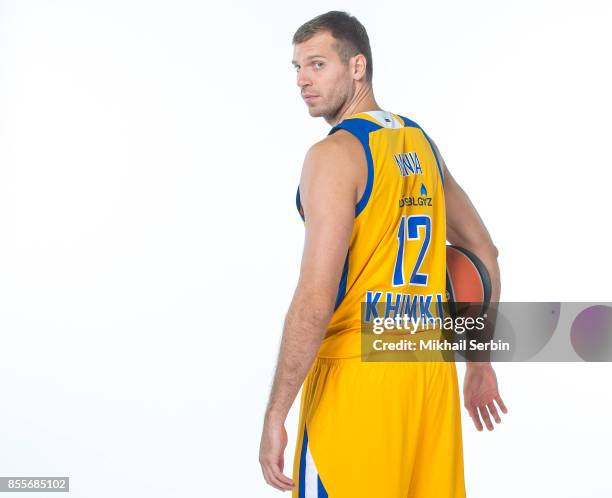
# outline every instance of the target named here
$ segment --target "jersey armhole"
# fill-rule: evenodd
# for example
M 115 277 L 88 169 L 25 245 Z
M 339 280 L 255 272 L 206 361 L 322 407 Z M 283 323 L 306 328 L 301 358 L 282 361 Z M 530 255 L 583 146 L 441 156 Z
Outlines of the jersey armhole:
M 421 127 L 421 130 L 426 138 L 429 144 L 436 161 L 439 173 L 441 180 L 443 188 L 444 186 L 445 181 L 443 169 L 437 152 L 430 138 Z
M 297 188 L 296 199 L 296 206 L 299 214 L 303 222 L 305 219 L 303 208 L 301 204 L 299 186 L 299 184 Z
M 355 207 L 355 218 L 357 218 L 367 205 L 371 196 L 374 179 L 374 169 L 372 156 L 369 144 L 369 133 L 382 127 L 366 120 L 358 119 L 351 119 L 336 126 L 328 133 L 330 135 L 341 129 L 350 133 L 358 139 L 362 146 L 366 158 L 367 174 L 366 186 L 363 193 Z

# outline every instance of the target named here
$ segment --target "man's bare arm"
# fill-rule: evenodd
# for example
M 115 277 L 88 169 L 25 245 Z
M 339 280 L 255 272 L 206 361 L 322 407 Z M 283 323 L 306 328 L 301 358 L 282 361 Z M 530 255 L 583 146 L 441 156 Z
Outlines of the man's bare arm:
M 441 163 L 445 180 L 444 186 L 446 207 L 447 239 L 451 244 L 463 247 L 474 253 L 485 265 L 490 275 L 492 288 L 491 302 L 499 302 L 501 290 L 500 272 L 497 260 L 498 251 L 485 225 L 468 196 L 450 173 L 435 143 L 431 141 Z
M 451 175 L 435 143 L 432 140 L 432 146 L 442 166 L 445 181 L 444 186 L 446 209 L 447 239 L 451 244 L 463 247 L 474 253 L 483 263 L 487 269 L 490 276 L 492 288 L 491 305 L 489 316 L 495 324 L 496 309 L 501 293 L 500 269 L 497 261 L 498 251 L 483 221 L 466 193 Z M 493 401 L 497 403 L 503 413 L 507 413 L 507 409 L 499 394 L 496 376 L 494 371 L 489 362 L 468 362 L 464 386 L 464 403 L 476 427 L 480 432 L 483 428 L 482 420 L 490 431 L 494 429 L 489 414 L 493 417 L 497 424 L 502 420 Z
M 329 137 L 311 148 L 306 157 L 300 182 L 300 195 L 305 217 L 305 241 L 298 283 L 286 317 L 275 375 L 268 405 L 265 415 L 260 455 L 260 462 L 267 482 L 280 489 L 291 489 L 293 482 L 282 474 L 282 458 L 286 444 L 285 419 L 294 400 L 317 353 L 334 310 L 337 291 L 353 228 L 357 193 L 354 156 L 350 155 L 351 148 L 342 143 L 347 140 L 339 135 Z

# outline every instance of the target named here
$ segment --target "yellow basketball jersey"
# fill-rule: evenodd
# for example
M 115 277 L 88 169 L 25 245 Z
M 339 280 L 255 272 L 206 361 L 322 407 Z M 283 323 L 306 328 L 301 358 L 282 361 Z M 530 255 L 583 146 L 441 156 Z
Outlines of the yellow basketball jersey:
M 359 356 L 362 320 L 369 323 L 374 319 L 408 315 L 415 318 L 443 317 L 442 303 L 446 303 L 446 226 L 443 170 L 428 136 L 418 124 L 408 118 L 385 111 L 369 111 L 346 118 L 330 130 L 329 135 L 341 129 L 352 133 L 362 144 L 367 162 L 367 181 L 365 190 L 355 209 L 355 219 L 351 239 L 340 282 L 334 312 L 319 352 L 320 357 L 341 358 Z M 304 223 L 309 223 L 304 217 L 298 186 L 296 204 Z

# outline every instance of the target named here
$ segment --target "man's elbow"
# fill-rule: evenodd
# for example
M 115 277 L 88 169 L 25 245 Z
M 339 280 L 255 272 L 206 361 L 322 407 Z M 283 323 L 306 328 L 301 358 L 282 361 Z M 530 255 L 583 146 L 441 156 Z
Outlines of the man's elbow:
M 496 245 L 492 241 L 489 240 L 481 242 L 468 242 L 456 244 L 472 252 L 482 259 L 482 258 L 486 258 L 488 260 L 496 260 L 499 255 L 499 251 Z
M 295 317 L 303 323 L 316 328 L 326 327 L 331 319 L 334 311 L 335 303 L 335 299 L 329 293 L 314 289 L 310 289 L 298 286 L 295 298 L 293 305 Z
M 488 249 L 491 255 L 494 259 L 497 259 L 499 255 L 499 251 L 496 245 L 492 242 L 489 245 L 489 249 Z
M 487 256 L 488 258 L 493 259 L 497 259 L 499 254 L 499 251 L 496 245 L 492 242 L 487 242 L 480 247 L 478 251 L 480 253 Z

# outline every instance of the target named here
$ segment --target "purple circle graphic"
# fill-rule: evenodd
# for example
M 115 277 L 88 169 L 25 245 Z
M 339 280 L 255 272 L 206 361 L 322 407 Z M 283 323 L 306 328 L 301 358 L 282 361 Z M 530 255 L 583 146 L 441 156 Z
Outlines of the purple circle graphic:
M 587 308 L 579 313 L 574 320 L 571 327 L 571 342 L 573 347 L 576 352 L 583 360 L 595 362 L 600 361 L 610 361 L 612 358 L 612 307 L 604 305 L 595 305 Z

